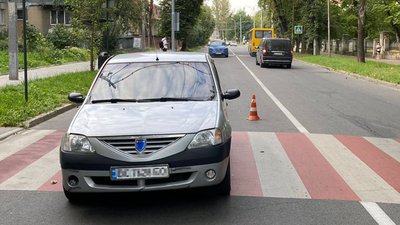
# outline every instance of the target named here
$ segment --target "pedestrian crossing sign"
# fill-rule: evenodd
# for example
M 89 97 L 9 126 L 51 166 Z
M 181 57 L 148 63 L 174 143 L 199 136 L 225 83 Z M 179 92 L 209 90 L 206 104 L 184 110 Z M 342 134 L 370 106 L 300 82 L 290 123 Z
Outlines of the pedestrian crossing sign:
M 294 29 L 294 34 L 302 34 L 303 32 L 303 26 L 295 26 Z

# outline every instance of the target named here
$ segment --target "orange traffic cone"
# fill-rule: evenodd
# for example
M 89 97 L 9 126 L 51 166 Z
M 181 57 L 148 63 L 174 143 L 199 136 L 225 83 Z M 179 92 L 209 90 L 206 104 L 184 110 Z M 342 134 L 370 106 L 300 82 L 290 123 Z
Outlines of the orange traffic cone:
M 257 108 L 256 103 L 255 96 L 254 94 L 251 102 L 250 115 L 247 119 L 247 120 L 251 121 L 255 121 L 260 120 L 262 119 L 257 115 Z

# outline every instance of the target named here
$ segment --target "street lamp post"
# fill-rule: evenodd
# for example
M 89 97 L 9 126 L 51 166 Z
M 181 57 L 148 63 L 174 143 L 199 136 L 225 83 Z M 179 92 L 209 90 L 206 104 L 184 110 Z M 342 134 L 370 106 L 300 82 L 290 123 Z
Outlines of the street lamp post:
M 239 42 L 242 42 L 242 27 L 241 14 L 240 16 L 240 38 Z
M 331 53 L 330 40 L 330 0 L 327 0 L 327 4 L 328 18 L 328 45 L 327 43 L 328 47 L 328 53 L 329 57 L 331 57 Z
M 24 74 L 25 92 L 25 101 L 28 102 L 28 86 L 27 69 L 27 50 L 26 33 L 26 0 L 23 0 L 23 34 L 24 52 Z
M 175 19 L 175 0 L 172 0 L 171 6 L 172 10 L 171 15 L 171 51 L 175 51 L 175 28 L 176 24 Z

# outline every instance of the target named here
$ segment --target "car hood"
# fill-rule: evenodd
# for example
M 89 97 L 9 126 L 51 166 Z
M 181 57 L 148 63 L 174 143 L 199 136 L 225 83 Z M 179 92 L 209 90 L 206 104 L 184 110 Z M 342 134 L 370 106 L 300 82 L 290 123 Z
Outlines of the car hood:
M 83 105 L 70 126 L 69 133 L 82 134 L 88 136 L 111 136 L 134 135 L 167 134 L 176 134 L 195 133 L 201 130 L 215 128 L 217 116 L 218 101 L 200 101 L 196 102 L 161 102 L 143 103 L 91 104 Z
M 210 46 L 210 48 L 217 50 L 222 50 L 226 48 L 226 46 Z

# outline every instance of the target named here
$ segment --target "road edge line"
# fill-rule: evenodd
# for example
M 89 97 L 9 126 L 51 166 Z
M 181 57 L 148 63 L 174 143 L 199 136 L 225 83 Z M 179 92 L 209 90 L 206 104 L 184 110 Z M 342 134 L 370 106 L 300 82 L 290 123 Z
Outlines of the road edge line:
M 301 133 L 309 133 L 309 131 L 298 121 L 282 103 L 275 97 L 272 93 L 258 78 L 240 59 L 233 51 L 233 50 L 229 49 L 232 53 L 245 68 L 261 87 L 271 99 L 285 115 L 292 123 Z

